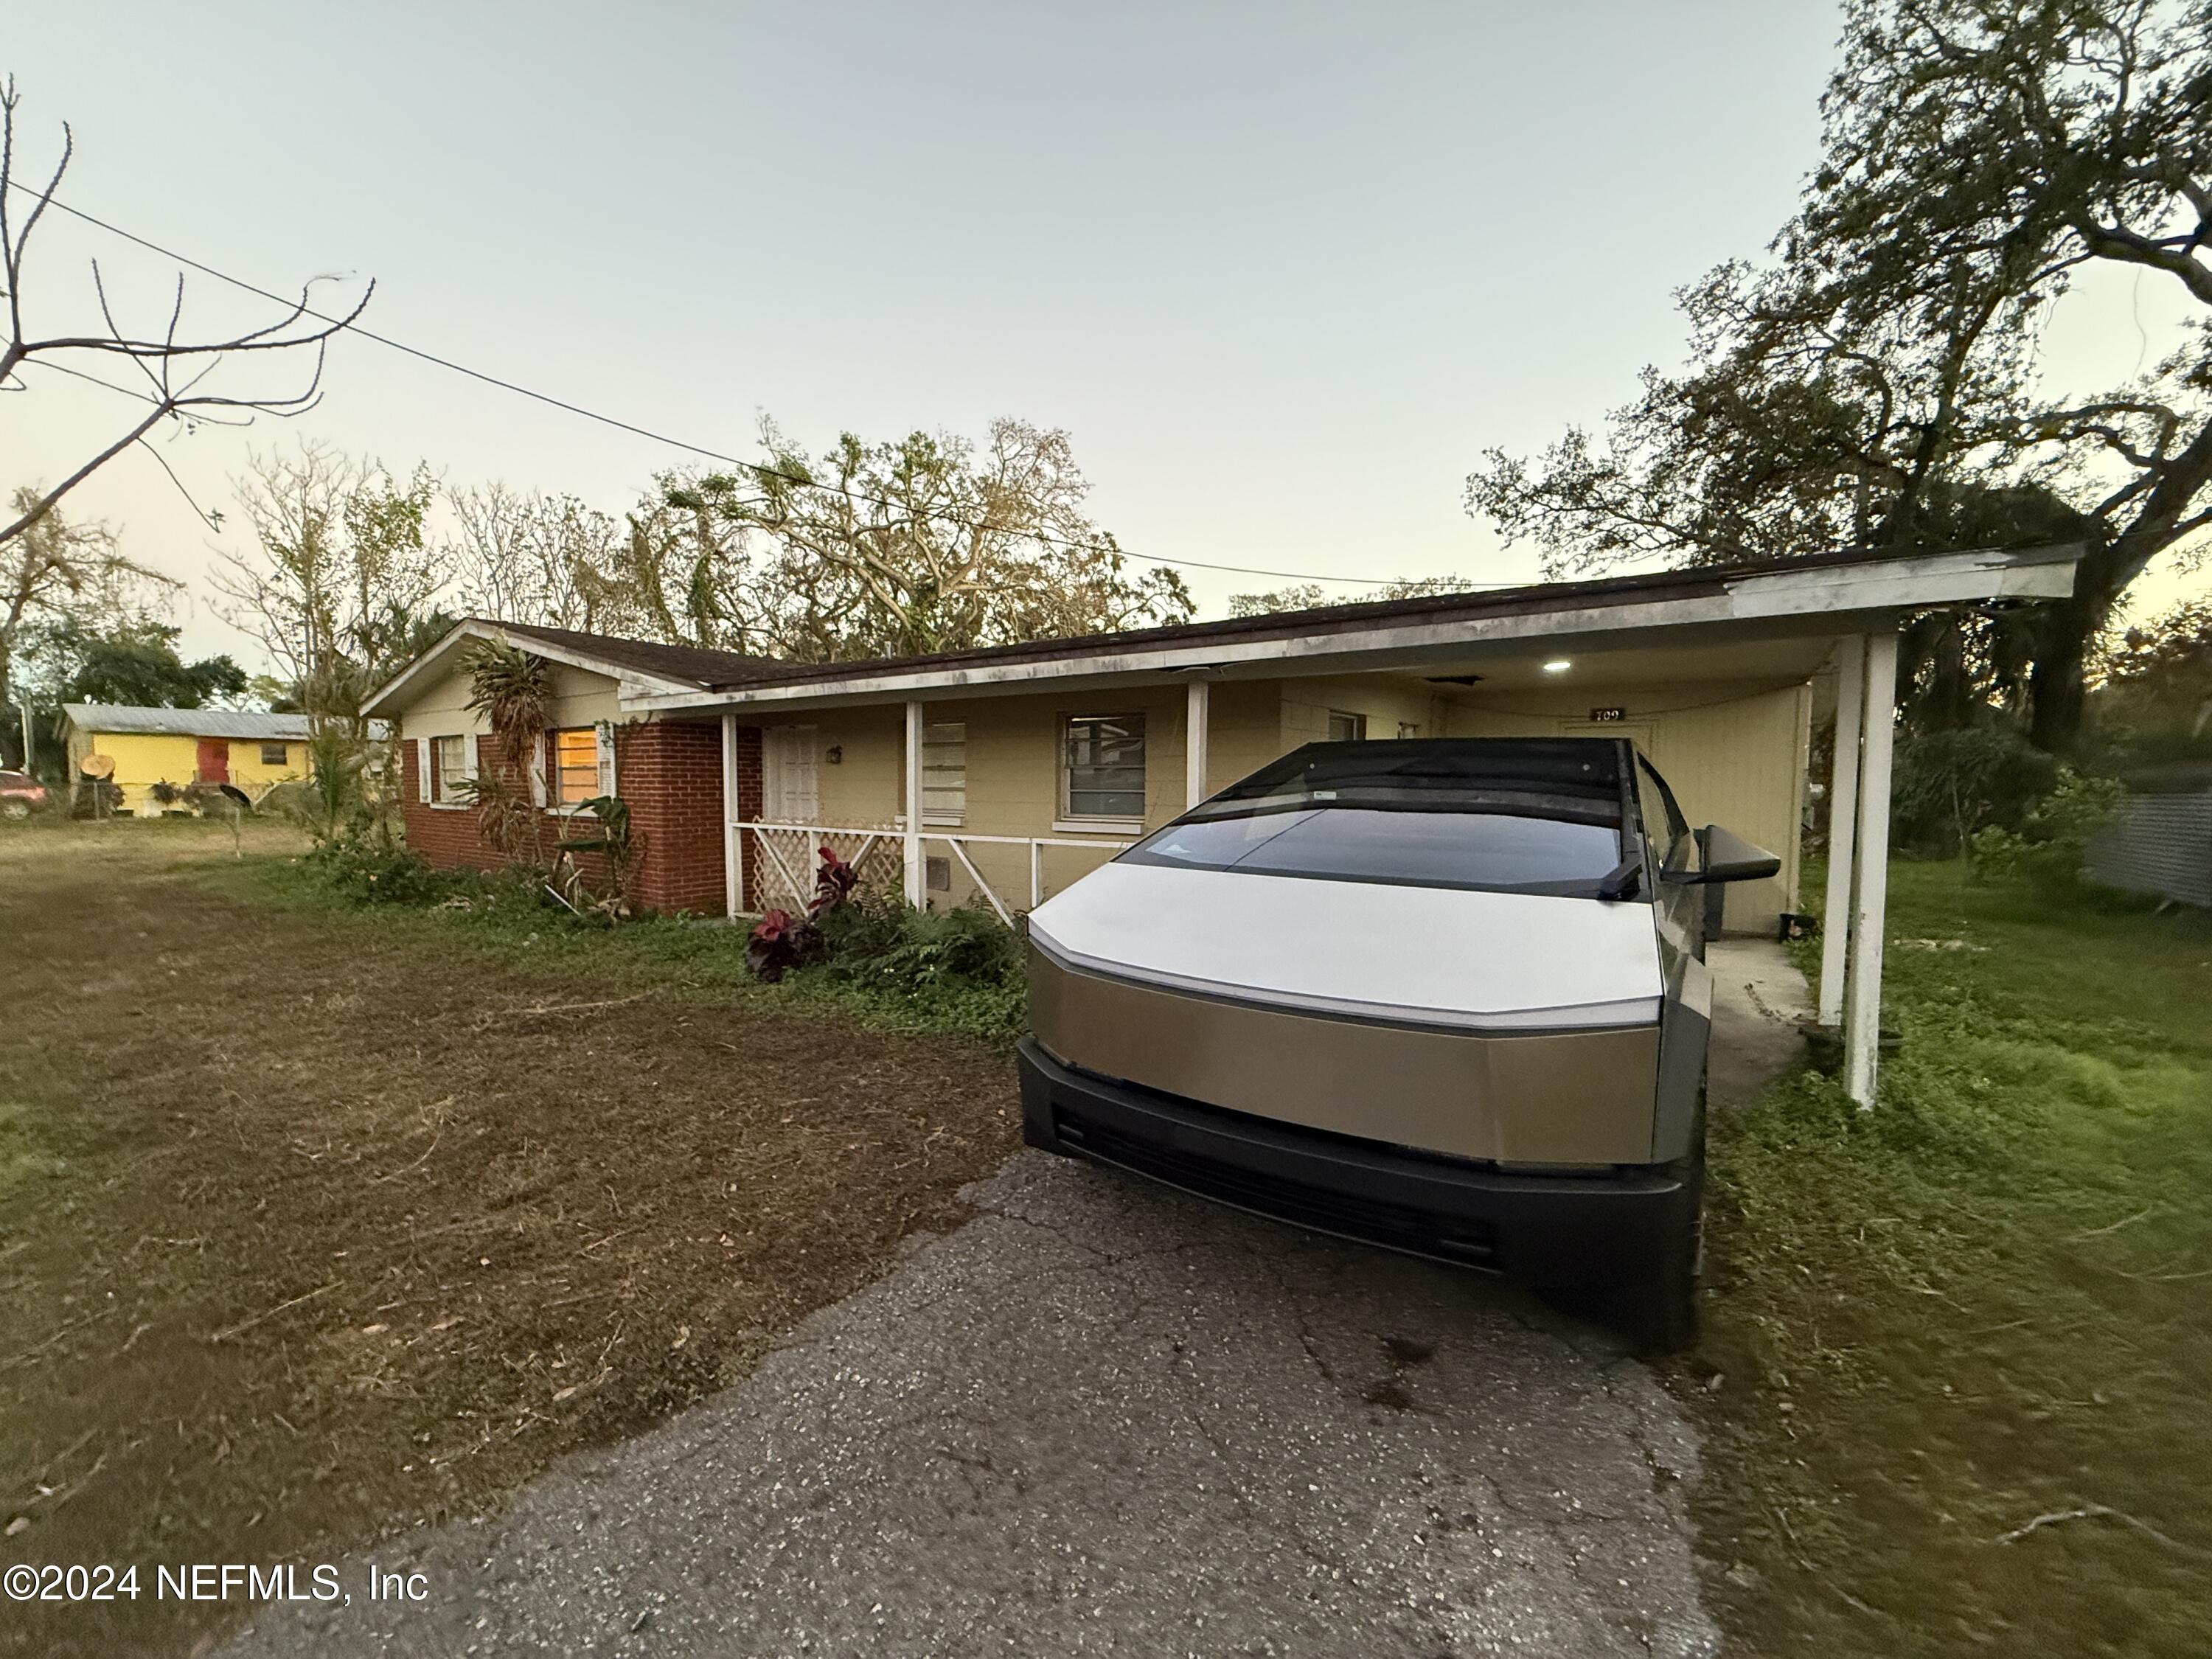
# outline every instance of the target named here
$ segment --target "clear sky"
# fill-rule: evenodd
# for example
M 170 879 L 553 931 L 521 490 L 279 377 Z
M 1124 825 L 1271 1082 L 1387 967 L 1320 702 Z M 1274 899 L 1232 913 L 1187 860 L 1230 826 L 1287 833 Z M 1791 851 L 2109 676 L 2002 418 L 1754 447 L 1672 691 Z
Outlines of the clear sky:
M 1526 579 L 1534 561 L 1463 514 L 1462 478 L 1490 445 L 1528 451 L 1629 398 L 1638 367 L 1680 356 L 1670 292 L 1725 257 L 1756 252 L 1787 216 L 1816 149 L 1816 96 L 1832 63 L 1835 9 L 1820 3 L 1356 4 L 313 5 L 5 3 L 0 70 L 17 76 L 25 161 L 50 161 L 66 118 L 78 143 L 64 198 L 160 243 L 279 291 L 323 272 L 378 281 L 370 327 L 705 447 L 749 456 L 763 411 L 813 448 L 848 428 L 875 439 L 922 426 L 977 434 L 1000 414 L 1068 428 L 1094 487 L 1091 509 L 1132 551 L 1325 576 Z M 221 505 L 247 450 L 312 435 L 404 470 L 422 457 L 451 481 L 570 491 L 615 511 L 682 453 L 598 427 L 353 340 L 333 349 L 325 404 L 308 416 L 171 443 L 162 453 L 198 496 Z M 210 611 L 200 580 L 215 544 L 151 459 L 131 455 L 80 493 L 76 509 L 116 522 L 132 556 L 189 581 L 187 646 L 250 653 Z M 0 404 L 0 483 L 61 474 L 129 405 L 47 374 Z M 35 244 L 30 293 L 74 315 L 94 254 L 142 324 L 164 314 L 171 269 L 98 233 L 58 222 Z M 2172 319 L 2161 295 L 2120 283 L 2092 289 L 2051 343 L 2063 361 L 2136 360 Z M 1205 611 L 1272 580 L 1186 572 Z M 195 277 L 188 312 L 218 325 L 252 313 Z

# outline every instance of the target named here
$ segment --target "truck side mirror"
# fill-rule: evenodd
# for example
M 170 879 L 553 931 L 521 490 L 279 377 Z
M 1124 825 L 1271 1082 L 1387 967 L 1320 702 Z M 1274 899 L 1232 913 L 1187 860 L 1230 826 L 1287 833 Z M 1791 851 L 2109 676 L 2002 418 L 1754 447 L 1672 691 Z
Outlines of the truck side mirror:
M 1704 854 L 1699 868 L 1670 878 L 1685 884 L 1714 884 L 1767 878 L 1778 874 L 1782 864 L 1779 857 L 1719 825 L 1708 825 L 1700 836 Z

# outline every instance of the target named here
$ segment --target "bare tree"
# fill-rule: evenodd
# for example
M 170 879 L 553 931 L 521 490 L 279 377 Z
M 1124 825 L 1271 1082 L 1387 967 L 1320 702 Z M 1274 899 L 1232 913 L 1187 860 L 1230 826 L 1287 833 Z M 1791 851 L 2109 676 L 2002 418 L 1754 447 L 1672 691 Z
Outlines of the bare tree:
M 459 607 L 470 614 L 501 620 L 578 629 L 594 626 L 594 582 L 619 562 L 623 527 L 618 520 L 571 495 L 521 495 L 496 481 L 486 486 L 446 492 L 459 533 L 444 550 Z
M 258 543 L 251 555 L 228 554 L 209 580 L 226 602 L 217 609 L 225 620 L 255 639 L 296 684 L 309 716 L 354 720 L 363 695 L 410 659 L 445 624 L 430 604 L 446 579 L 426 541 L 423 524 L 437 486 L 424 466 L 403 482 L 377 465 L 309 441 L 292 454 L 255 455 L 247 477 L 235 481 L 240 504 Z
M 200 423 L 246 424 L 256 413 L 290 416 L 316 404 L 328 340 L 362 314 L 374 284 L 342 316 L 325 316 L 310 309 L 311 286 L 265 325 L 214 340 L 188 337 L 184 329 L 184 281 L 179 275 L 165 321 L 154 331 L 134 331 L 118 320 L 97 260 L 91 264 L 91 286 L 101 325 L 90 331 L 40 332 L 27 319 L 26 266 L 33 234 L 51 209 L 73 155 L 73 137 L 64 123 L 61 158 L 42 186 L 15 179 L 17 91 L 12 77 L 0 83 L 0 282 L 3 282 L 8 335 L 0 349 L 0 391 L 22 393 L 24 368 L 41 368 L 100 384 L 140 400 L 142 409 L 118 425 L 118 433 L 52 486 L 28 489 L 0 518 L 0 549 L 25 535 L 65 496 L 104 465 L 135 446 L 142 447 L 168 472 L 167 464 L 146 441 L 159 429 L 187 429 Z M 246 389 L 220 371 L 233 358 L 281 359 L 295 368 L 290 390 Z M 13 210 L 18 194 L 29 200 L 20 216 Z

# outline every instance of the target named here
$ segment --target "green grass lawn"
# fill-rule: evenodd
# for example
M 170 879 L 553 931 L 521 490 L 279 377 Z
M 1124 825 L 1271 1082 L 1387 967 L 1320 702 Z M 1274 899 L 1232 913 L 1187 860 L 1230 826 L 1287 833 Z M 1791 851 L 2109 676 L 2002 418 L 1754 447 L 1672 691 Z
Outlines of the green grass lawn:
M 2212 925 L 2202 913 L 2161 916 L 2082 897 L 1972 884 L 1959 865 L 1893 866 L 1886 1016 L 1905 1032 L 1904 1052 L 1884 1063 L 1880 1107 L 1862 1114 L 1826 1079 L 1790 1079 L 1712 1126 L 1713 1289 L 1705 1352 L 1682 1380 L 1705 1393 L 1715 1425 L 1701 1499 L 1705 1548 L 1720 1567 L 1714 1589 L 1747 1652 L 1904 1655 L 2000 1652 L 2172 1655 L 2212 1646 Z

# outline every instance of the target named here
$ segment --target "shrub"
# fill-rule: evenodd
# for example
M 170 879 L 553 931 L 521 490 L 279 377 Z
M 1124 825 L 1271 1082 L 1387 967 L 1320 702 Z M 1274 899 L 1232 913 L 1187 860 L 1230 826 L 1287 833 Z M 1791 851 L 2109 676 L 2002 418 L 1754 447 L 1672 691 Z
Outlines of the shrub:
M 427 904 L 439 902 L 454 890 L 452 876 L 432 867 L 420 854 L 380 837 L 342 835 L 322 839 L 306 855 L 306 863 L 331 889 L 353 902 Z
M 1969 836 L 1966 849 L 1971 872 L 1977 880 L 2013 880 L 2047 888 L 2078 887 L 2089 842 L 2111 817 L 2125 790 L 2117 781 L 2079 773 L 2061 766 L 2053 789 L 2027 813 L 2019 834 L 1992 824 Z
M 1984 830 L 1993 827 L 2018 835 L 2037 803 L 2053 788 L 2057 763 L 2008 725 L 1992 723 L 1960 729 L 1904 734 L 1897 750 L 1894 791 L 1894 833 L 1899 848 L 1940 857 L 1957 856 Z
M 876 989 L 911 994 L 957 987 L 1018 988 L 1022 982 L 1024 964 L 1019 937 L 988 908 L 975 904 L 946 911 L 919 910 L 896 898 L 871 900 L 841 907 L 839 921 L 823 927 L 827 959 L 824 971 L 828 977 Z M 862 913 L 857 920 L 846 919 L 852 911 Z

